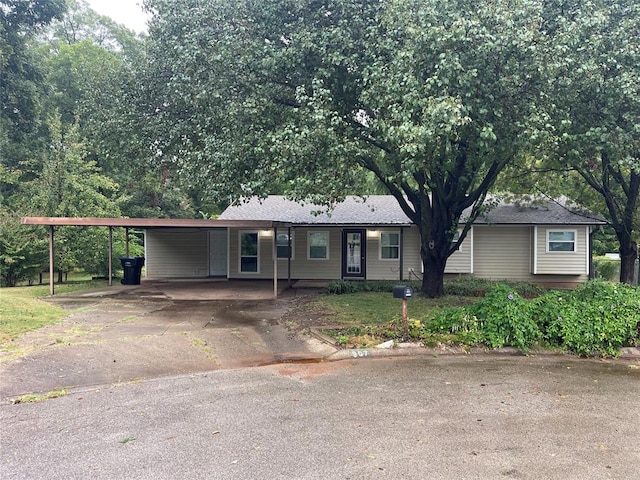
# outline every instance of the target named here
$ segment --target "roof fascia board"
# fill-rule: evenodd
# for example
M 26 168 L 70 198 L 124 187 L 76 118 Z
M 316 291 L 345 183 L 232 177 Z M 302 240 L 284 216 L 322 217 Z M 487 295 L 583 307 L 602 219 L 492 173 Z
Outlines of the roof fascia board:
M 248 228 L 259 228 L 264 229 L 276 227 L 278 222 L 259 220 L 218 220 L 196 219 L 168 219 L 146 218 L 122 218 L 68 217 L 23 217 L 20 222 L 25 225 L 68 226 L 81 226 L 147 228 L 223 228 L 227 227 Z

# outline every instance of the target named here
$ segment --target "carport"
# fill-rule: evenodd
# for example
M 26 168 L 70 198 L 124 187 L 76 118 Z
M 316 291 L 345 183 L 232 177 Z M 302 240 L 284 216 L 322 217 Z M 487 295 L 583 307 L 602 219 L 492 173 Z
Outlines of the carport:
M 276 241 L 278 228 L 291 227 L 278 222 L 263 220 L 225 220 L 189 219 L 132 218 L 65 217 L 23 217 L 21 221 L 22 225 L 40 225 L 48 227 L 49 237 L 49 289 L 51 297 L 55 294 L 54 279 L 55 265 L 55 228 L 62 226 L 87 227 L 108 227 L 108 259 L 108 285 L 113 286 L 112 262 L 113 258 L 113 228 L 125 228 L 126 257 L 129 257 L 129 229 L 177 228 L 190 229 L 235 228 L 269 230 L 273 230 L 273 250 L 274 254 L 273 273 L 273 297 L 278 298 L 278 276 L 277 245 Z M 291 279 L 289 274 L 288 278 L 289 284 Z M 290 258 L 289 260 L 289 271 L 290 273 Z

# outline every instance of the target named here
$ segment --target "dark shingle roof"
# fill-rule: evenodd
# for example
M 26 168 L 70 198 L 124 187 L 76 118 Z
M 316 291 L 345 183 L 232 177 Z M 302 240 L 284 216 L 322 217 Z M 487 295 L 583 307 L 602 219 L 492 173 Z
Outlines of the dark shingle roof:
M 372 195 L 364 199 L 353 196 L 347 197 L 344 202 L 335 205 L 334 209 L 327 213 L 327 207 L 310 204 L 300 204 L 281 196 L 270 196 L 264 199 L 251 198 L 247 201 L 228 207 L 219 218 L 225 220 L 270 220 L 295 224 L 345 224 L 376 225 L 389 224 L 398 225 L 411 223 L 394 198 L 388 195 Z
M 389 195 L 371 195 L 364 199 L 356 196 L 347 197 L 344 202 L 337 204 L 333 210 L 328 213 L 326 207 L 310 204 L 300 204 L 281 196 L 270 196 L 264 199 L 252 198 L 227 208 L 218 219 L 225 220 L 268 220 L 299 225 L 407 225 L 412 224 L 400 207 L 395 198 Z M 595 216 L 587 212 L 583 214 L 573 213 L 580 211 L 577 205 L 568 206 L 569 202 L 565 198 L 554 201 L 547 200 L 522 203 L 501 201 L 486 215 L 477 219 L 475 224 L 513 224 L 594 225 L 604 223 Z M 526 197 L 519 197 L 520 201 Z

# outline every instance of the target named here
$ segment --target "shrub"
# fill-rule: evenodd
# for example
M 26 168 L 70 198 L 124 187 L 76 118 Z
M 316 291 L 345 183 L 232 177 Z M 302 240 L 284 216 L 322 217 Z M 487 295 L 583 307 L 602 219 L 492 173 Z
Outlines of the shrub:
M 393 290 L 393 286 L 400 284 L 413 286 L 414 291 L 418 291 L 419 287 L 415 282 L 383 281 L 358 281 L 338 280 L 330 283 L 327 287 L 328 294 L 345 294 L 363 292 L 387 292 L 391 293 Z
M 609 258 L 605 256 L 599 256 L 593 258 L 593 262 L 595 274 L 597 279 L 612 281 L 616 281 L 619 279 L 620 271 L 620 260 Z
M 505 346 L 514 346 L 522 350 L 527 350 L 541 335 L 536 323 L 531 319 L 529 303 L 507 284 L 498 284 L 487 293 L 480 302 L 469 308 L 469 312 L 475 315 L 483 324 L 483 337 L 484 343 L 493 348 L 497 348 Z
M 481 342 L 483 338 L 482 329 L 483 325 L 476 317 L 468 312 L 466 308 L 462 307 L 443 307 L 436 315 L 434 319 L 424 327 L 428 332 L 438 334 L 451 334 L 455 336 L 454 341 L 468 345 L 473 345 Z
M 640 290 L 626 285 L 620 285 L 597 280 L 583 284 L 565 297 L 560 296 L 556 298 L 556 311 L 544 318 L 547 323 L 547 338 L 558 340 L 560 345 L 580 355 L 590 355 L 599 354 L 617 357 L 620 348 L 638 342 L 640 335 Z M 551 310 L 552 305 L 551 300 L 547 305 L 547 309 Z

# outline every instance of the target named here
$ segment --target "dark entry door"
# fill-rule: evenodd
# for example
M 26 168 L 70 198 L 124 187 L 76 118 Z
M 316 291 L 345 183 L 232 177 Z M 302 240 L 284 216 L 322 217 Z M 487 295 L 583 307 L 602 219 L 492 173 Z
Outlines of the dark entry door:
M 366 231 L 361 229 L 355 230 L 344 230 L 342 244 L 342 278 L 364 279 L 366 274 L 365 270 L 366 264 Z

